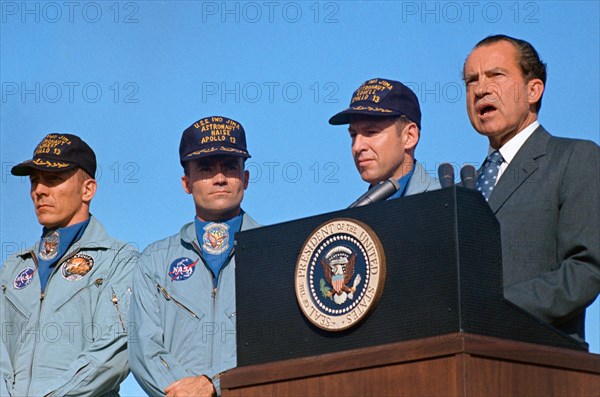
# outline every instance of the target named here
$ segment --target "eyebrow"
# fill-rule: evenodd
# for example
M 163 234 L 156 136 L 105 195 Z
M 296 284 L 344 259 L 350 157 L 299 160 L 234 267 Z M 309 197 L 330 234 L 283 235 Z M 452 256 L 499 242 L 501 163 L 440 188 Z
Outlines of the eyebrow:
M 487 75 L 499 72 L 507 73 L 509 71 L 505 68 L 501 67 L 493 67 L 495 68 L 485 70 L 484 69 L 483 74 Z M 464 80 L 472 79 L 473 78 L 478 76 L 479 75 L 478 71 L 473 73 L 465 73 L 464 76 Z
M 489 70 L 485 70 L 484 73 L 489 74 L 489 73 L 502 72 L 507 72 L 507 69 L 500 67 L 496 67 Z
M 388 127 L 382 127 L 380 124 L 380 122 L 368 122 L 361 126 L 360 130 L 373 130 L 371 129 L 381 130 Z M 356 132 L 357 129 L 352 129 L 352 127 L 348 127 L 348 131 L 351 132 Z
M 227 166 L 236 166 L 236 167 L 240 166 L 240 164 L 238 160 L 227 160 L 222 162 L 222 165 Z

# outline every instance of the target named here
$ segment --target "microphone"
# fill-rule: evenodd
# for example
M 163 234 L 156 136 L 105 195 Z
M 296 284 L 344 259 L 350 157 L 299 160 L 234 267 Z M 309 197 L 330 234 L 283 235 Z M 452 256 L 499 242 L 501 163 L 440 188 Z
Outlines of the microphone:
M 364 194 L 358 198 L 355 202 L 351 204 L 348 208 L 352 208 L 362 206 L 376 202 L 385 200 L 391 196 L 398 191 L 399 187 L 398 181 L 391 177 L 390 179 L 382 181 L 378 184 L 372 187 Z
M 460 174 L 462 185 L 464 187 L 470 189 L 475 189 L 476 183 L 476 171 L 473 165 L 466 165 L 461 169 Z
M 454 185 L 454 170 L 452 165 L 448 163 L 442 163 L 438 169 L 438 174 L 441 187 L 442 188 L 450 187 Z

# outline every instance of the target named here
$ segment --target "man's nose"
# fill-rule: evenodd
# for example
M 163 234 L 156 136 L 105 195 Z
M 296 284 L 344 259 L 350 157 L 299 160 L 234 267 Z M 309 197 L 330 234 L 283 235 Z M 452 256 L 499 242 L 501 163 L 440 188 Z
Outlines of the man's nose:
M 43 195 L 47 195 L 48 189 L 48 188 L 44 183 L 38 182 L 32 182 L 31 190 L 35 195 L 39 196 Z
M 220 185 L 224 184 L 228 181 L 227 180 L 224 167 L 219 164 L 219 165 L 216 166 L 215 170 L 215 174 L 213 178 L 214 183 Z
M 478 97 L 482 97 L 486 95 L 491 93 L 493 88 L 496 85 L 492 81 L 488 79 L 484 76 L 482 76 L 477 83 L 473 88 L 474 90 L 474 94 Z
M 356 153 L 360 153 L 365 147 L 365 138 L 360 134 L 356 134 L 353 141 L 352 146 L 352 150 L 356 155 Z

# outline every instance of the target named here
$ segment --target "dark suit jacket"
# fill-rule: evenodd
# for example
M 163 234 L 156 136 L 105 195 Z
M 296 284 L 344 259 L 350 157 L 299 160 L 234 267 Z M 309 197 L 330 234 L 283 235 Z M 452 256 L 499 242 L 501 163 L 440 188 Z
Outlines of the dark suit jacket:
M 541 125 L 526 141 L 500 178 L 491 195 L 488 202 L 501 225 L 504 288 L 505 298 L 569 334 L 584 339 L 584 324 L 585 308 L 592 303 L 600 291 L 600 147 L 589 141 L 552 137 Z

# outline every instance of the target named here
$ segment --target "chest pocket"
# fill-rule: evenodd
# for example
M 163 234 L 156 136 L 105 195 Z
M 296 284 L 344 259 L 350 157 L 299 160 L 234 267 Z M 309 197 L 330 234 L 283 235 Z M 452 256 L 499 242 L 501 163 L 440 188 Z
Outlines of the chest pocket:
M 204 313 L 197 309 L 193 307 L 185 300 L 176 296 L 171 292 L 167 291 L 167 289 L 158 283 L 156 283 L 157 290 L 161 296 L 166 302 L 168 307 L 170 305 L 174 308 L 179 312 L 192 319 L 200 320 L 204 317 Z
M 66 282 L 59 285 L 53 286 L 62 289 L 66 289 L 67 291 L 59 297 L 53 307 L 54 312 L 58 312 L 62 310 L 65 310 L 74 303 L 88 302 L 97 300 L 92 295 L 101 293 L 100 292 L 104 277 L 98 277 L 94 278 L 90 278 L 78 281 L 79 282 L 71 282 L 64 280 Z M 81 306 L 78 306 L 77 312 L 81 310 Z M 73 284 L 65 287 L 65 283 Z
M 26 306 L 22 305 L 20 301 L 17 296 L 9 291 L 9 287 L 3 285 L 1 286 L 2 292 L 2 299 L 4 299 L 6 303 L 4 306 L 6 308 L 7 312 L 4 320 L 8 322 L 27 322 L 31 316 L 31 312 Z

